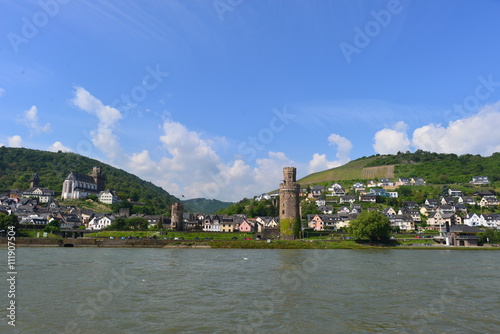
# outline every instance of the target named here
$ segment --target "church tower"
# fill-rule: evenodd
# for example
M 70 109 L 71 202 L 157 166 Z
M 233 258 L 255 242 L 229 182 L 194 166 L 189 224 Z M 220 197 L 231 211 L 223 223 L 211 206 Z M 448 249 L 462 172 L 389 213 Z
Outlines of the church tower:
M 283 170 L 283 181 L 280 185 L 280 206 L 279 211 L 280 223 L 280 235 L 282 239 L 294 239 L 299 237 L 300 227 L 300 220 L 299 197 L 300 186 L 296 181 L 296 167 L 285 167 Z
M 89 174 L 94 180 L 94 181 L 97 185 L 97 192 L 104 191 L 105 189 L 106 177 L 101 171 L 101 167 L 98 167 L 94 166 L 91 174 Z
M 171 227 L 177 231 L 182 231 L 183 229 L 183 204 L 179 202 L 178 203 L 174 203 L 172 206 L 171 219 Z
M 40 181 L 37 173 L 35 171 L 35 173 L 30 181 L 30 188 L 34 188 L 39 186 L 39 181 Z

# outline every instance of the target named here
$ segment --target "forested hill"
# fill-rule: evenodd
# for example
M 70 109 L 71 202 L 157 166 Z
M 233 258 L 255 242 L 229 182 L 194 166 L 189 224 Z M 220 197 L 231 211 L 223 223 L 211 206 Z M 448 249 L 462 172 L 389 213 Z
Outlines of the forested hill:
M 223 202 L 218 200 L 212 199 L 198 198 L 193 199 L 185 200 L 183 202 L 185 210 L 186 211 L 194 213 L 198 213 L 213 214 L 220 210 L 224 209 L 235 203 L 230 202 Z
M 356 159 L 342 166 L 311 174 L 299 180 L 302 185 L 326 183 L 334 181 L 353 180 L 364 180 L 386 178 L 411 177 L 423 177 L 430 184 L 468 183 L 475 176 L 488 176 L 492 182 L 500 180 L 500 153 L 495 153 L 488 157 L 477 155 L 467 154 L 459 156 L 455 154 L 434 153 L 418 150 L 413 153 L 399 153 L 391 155 L 377 155 Z
M 14 148 L 0 147 L 0 190 L 6 191 L 12 189 L 26 190 L 34 173 L 37 172 L 40 179 L 39 186 L 51 189 L 60 194 L 64 180 L 71 172 L 75 172 L 87 175 L 92 172 L 93 166 L 100 166 L 107 178 L 106 188 L 115 190 L 120 198 L 124 199 L 131 198 L 136 202 L 140 202 L 160 208 L 165 207 L 180 200 L 159 187 L 123 170 L 115 168 L 102 162 L 73 153 L 57 153 L 21 148 Z
M 500 153 L 495 153 L 488 157 L 477 155 L 467 154 L 459 156 L 455 154 L 432 153 L 424 151 L 418 150 L 413 153 L 399 153 L 395 155 L 388 155 L 378 156 L 367 164 L 366 167 L 382 166 L 387 165 L 395 165 L 394 174 L 395 177 L 422 177 L 426 179 L 427 183 L 434 184 L 463 183 L 467 183 L 471 180 L 473 176 L 488 176 L 491 182 L 500 181 Z

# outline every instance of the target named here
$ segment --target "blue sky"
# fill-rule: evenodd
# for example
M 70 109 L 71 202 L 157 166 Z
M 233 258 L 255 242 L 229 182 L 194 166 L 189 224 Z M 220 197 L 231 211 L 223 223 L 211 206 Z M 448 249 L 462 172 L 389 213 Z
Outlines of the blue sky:
M 299 176 L 341 165 L 363 156 L 419 149 L 438 152 L 487 155 L 500 150 L 500 36 L 500 2 L 491 0 L 467 1 L 355 1 L 253 1 L 245 0 L 167 1 L 1 0 L 0 87 L 0 145 L 56 151 L 70 151 L 101 160 L 153 182 L 176 196 L 214 198 L 234 201 L 277 188 L 283 166 L 297 166 Z

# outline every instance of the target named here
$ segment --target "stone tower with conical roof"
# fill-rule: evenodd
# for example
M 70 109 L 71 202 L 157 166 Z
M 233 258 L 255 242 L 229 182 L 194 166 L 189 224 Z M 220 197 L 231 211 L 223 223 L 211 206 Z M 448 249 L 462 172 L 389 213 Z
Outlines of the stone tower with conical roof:
M 282 239 L 294 239 L 299 237 L 300 227 L 300 217 L 299 196 L 300 186 L 296 181 L 296 167 L 285 167 L 283 170 L 283 181 L 280 185 L 280 210 L 279 214 L 280 220 L 280 235 Z

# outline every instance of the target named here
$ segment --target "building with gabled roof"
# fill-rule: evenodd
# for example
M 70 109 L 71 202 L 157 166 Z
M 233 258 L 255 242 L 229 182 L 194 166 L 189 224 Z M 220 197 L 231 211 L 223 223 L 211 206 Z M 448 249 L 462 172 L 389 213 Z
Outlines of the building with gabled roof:
M 481 185 L 490 184 L 490 182 L 488 176 L 474 176 L 470 182 L 472 184 L 477 185 Z
M 65 180 L 63 184 L 62 192 L 61 197 L 63 200 L 68 199 L 75 199 L 84 198 L 90 195 L 98 195 L 100 191 L 104 191 L 106 177 L 101 172 L 101 167 L 93 167 L 93 171 L 88 175 L 80 174 L 75 172 L 71 172 Z
M 118 196 L 115 191 L 111 190 L 104 190 L 106 191 L 102 191 L 98 194 L 98 198 L 99 202 L 103 202 L 101 203 L 112 205 L 119 202 L 120 200 Z

